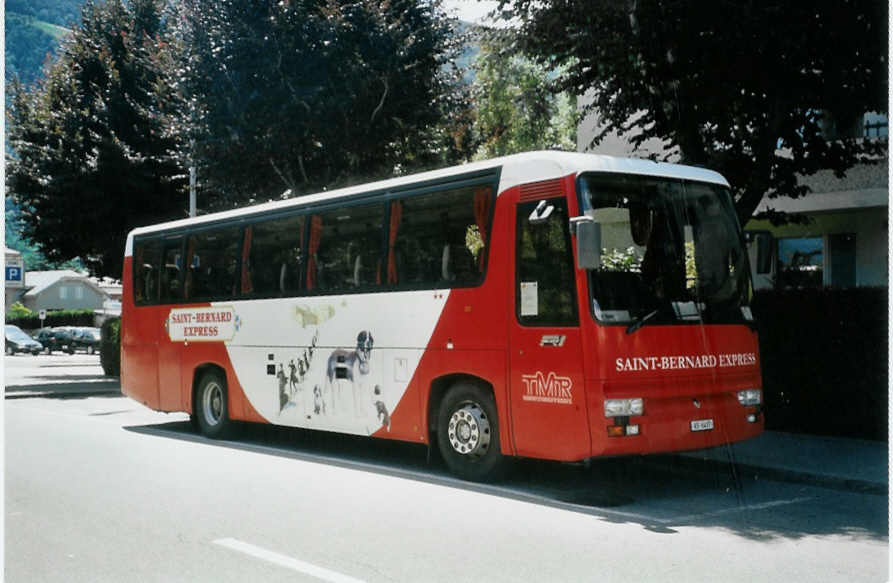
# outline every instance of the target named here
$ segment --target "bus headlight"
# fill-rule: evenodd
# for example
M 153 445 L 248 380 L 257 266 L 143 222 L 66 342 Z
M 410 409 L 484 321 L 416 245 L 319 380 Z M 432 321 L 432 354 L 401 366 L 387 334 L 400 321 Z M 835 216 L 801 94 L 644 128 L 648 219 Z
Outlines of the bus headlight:
M 761 389 L 748 389 L 746 390 L 738 391 L 737 395 L 739 402 L 742 406 L 752 406 L 761 404 Z
M 605 417 L 609 418 L 616 417 L 638 416 L 643 415 L 643 398 L 633 398 L 631 399 L 606 399 L 604 402 Z

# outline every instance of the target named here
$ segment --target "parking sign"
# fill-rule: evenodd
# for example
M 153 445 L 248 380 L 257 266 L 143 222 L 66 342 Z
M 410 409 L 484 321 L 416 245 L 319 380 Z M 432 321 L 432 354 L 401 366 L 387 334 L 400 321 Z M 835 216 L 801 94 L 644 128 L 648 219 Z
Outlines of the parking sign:
M 7 286 L 19 286 L 23 283 L 24 271 L 21 265 L 5 265 L 5 278 Z

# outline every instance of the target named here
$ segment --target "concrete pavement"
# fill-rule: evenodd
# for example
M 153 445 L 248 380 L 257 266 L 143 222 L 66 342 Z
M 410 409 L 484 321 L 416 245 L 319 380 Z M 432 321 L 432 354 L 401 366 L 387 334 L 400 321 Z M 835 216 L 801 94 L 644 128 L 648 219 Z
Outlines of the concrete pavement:
M 704 450 L 665 455 L 645 456 L 644 461 L 683 471 L 714 471 L 722 469 L 769 479 L 812 484 L 839 489 L 887 495 L 888 491 L 888 444 L 884 442 L 765 431 L 761 436 L 747 441 Z M 18 356 L 4 358 L 5 399 L 15 399 L 40 397 L 75 398 L 107 394 L 120 394 L 120 383 L 117 378 L 104 376 L 97 356 L 40 356 L 36 357 Z M 23 360 L 31 358 L 41 359 L 38 369 L 33 367 L 34 361 Z

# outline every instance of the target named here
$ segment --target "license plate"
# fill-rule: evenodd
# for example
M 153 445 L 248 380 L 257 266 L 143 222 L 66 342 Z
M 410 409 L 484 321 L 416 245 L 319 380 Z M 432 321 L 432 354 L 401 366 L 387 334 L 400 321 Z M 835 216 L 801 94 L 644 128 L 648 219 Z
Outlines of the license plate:
M 690 424 L 691 426 L 691 431 L 695 432 L 698 431 L 705 431 L 714 429 L 714 423 L 713 419 L 704 419 L 702 420 L 692 420 Z

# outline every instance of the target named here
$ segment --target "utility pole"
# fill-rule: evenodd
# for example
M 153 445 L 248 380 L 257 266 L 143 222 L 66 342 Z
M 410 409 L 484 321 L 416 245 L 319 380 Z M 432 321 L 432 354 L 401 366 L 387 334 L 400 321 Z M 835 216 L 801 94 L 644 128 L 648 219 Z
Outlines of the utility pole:
M 196 170 L 194 158 L 195 147 L 194 146 L 195 143 L 193 139 L 191 142 L 191 162 L 189 170 L 189 217 L 195 217 L 197 213 L 196 194 Z
M 189 169 L 190 180 L 189 191 L 189 217 L 195 217 L 197 213 L 196 204 L 196 169 L 193 164 Z

